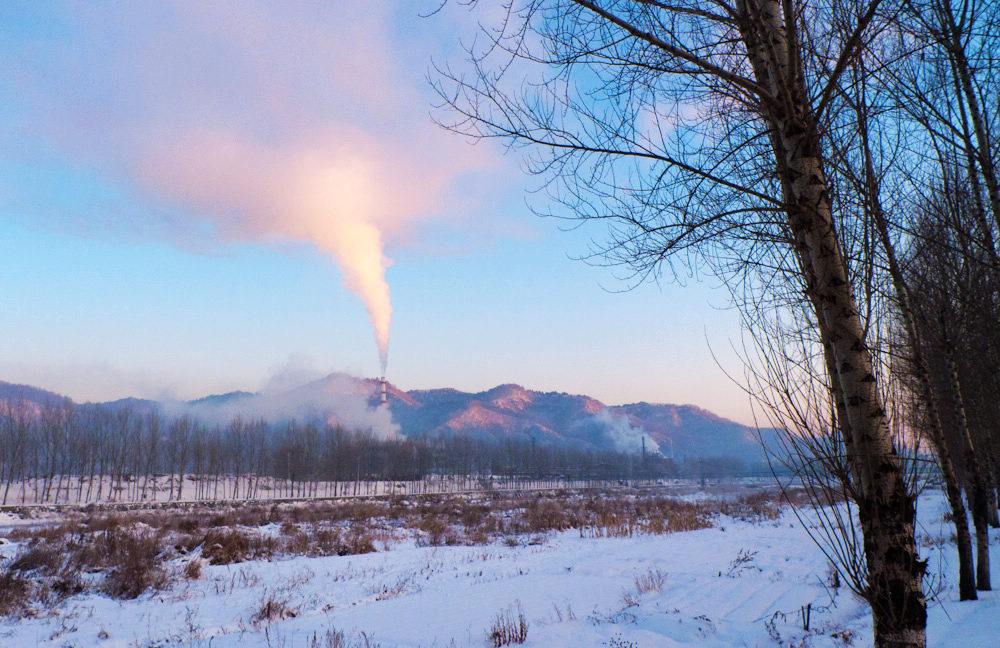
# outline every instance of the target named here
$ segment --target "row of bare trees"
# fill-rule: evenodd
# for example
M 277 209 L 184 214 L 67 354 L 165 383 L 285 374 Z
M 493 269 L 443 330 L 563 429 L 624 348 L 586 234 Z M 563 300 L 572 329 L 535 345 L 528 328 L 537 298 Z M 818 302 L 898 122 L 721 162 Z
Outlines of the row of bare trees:
M 848 508 L 833 508 L 816 538 L 872 606 L 876 646 L 919 647 L 926 644 L 925 562 L 915 542 L 915 505 L 925 462 L 920 443 L 930 446 L 943 477 L 959 540 L 962 599 L 975 598 L 975 585 L 988 589 L 988 520 L 996 515 L 997 454 L 998 286 L 996 241 L 1000 235 L 1000 181 L 997 176 L 1000 99 L 1000 14 L 989 0 L 506 0 L 500 19 L 491 7 L 463 63 L 438 66 L 432 78 L 442 100 L 441 123 L 472 138 L 496 138 L 525 153 L 528 170 L 543 179 L 540 213 L 597 226 L 593 258 L 632 270 L 632 281 L 675 276 L 680 271 L 713 272 L 727 283 L 746 321 L 747 388 L 770 424 L 786 430 L 784 454 L 821 504 L 847 498 Z M 970 578 L 971 550 L 963 493 L 970 505 L 978 548 L 978 584 Z
M 338 427 L 293 422 L 277 425 L 260 420 L 246 421 L 238 418 L 223 426 L 206 426 L 188 417 L 166 418 L 154 411 L 138 412 L 126 407 L 77 406 L 68 401 L 41 405 L 23 400 L 0 402 L 0 504 L 199 499 L 256 499 L 279 483 L 285 497 L 330 495 L 328 484 L 336 482 L 419 480 L 429 475 L 583 479 L 651 478 L 677 473 L 671 461 L 655 456 L 569 448 L 527 442 L 480 440 L 465 437 L 380 440 L 368 432 L 348 431 Z

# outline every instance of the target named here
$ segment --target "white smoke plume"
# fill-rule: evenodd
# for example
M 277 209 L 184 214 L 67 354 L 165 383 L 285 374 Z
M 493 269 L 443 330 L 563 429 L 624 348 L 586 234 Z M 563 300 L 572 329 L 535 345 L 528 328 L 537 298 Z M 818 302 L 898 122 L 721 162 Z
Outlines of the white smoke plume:
M 383 374 L 387 361 L 392 306 L 385 272 L 389 262 L 384 253 L 383 229 L 393 231 L 396 225 L 412 218 L 428 207 L 427 201 L 413 201 L 415 187 L 405 186 L 417 181 L 407 169 L 401 169 L 381 157 L 377 141 L 354 129 L 344 127 L 324 136 L 314 135 L 311 143 L 291 144 L 282 147 L 264 146 L 227 135 L 204 133 L 183 137 L 149 150 L 140 170 L 145 182 L 167 198 L 180 199 L 207 215 L 225 236 L 235 239 L 266 240 L 306 240 L 333 257 L 341 270 L 344 286 L 362 298 L 373 328 Z M 383 191 L 388 178 L 400 188 L 395 194 Z
M 492 151 L 469 145 L 436 127 L 426 115 L 430 100 L 423 73 L 440 37 L 401 29 L 418 11 L 406 3 L 275 3 L 262 0 L 222 0 L 210 3 L 126 3 L 110 13 L 86 2 L 59 7 L 57 19 L 37 21 L 41 24 L 58 23 L 58 39 L 40 38 L 20 42 L 16 63 L 0 64 L 0 83 L 15 88 L 20 103 L 10 120 L 0 116 L 5 132 L 18 133 L 35 149 L 41 141 L 72 163 L 122 187 L 134 208 L 91 214 L 53 216 L 76 228 L 167 238 L 203 251 L 213 251 L 217 242 L 307 242 L 336 260 L 345 286 L 362 298 L 372 325 L 383 373 L 387 362 L 392 310 L 387 275 L 386 245 L 412 245 L 428 219 L 462 222 L 470 211 L 467 199 L 457 191 L 459 183 L 488 170 L 494 186 L 498 176 Z M 26 196 L 20 199 L 34 208 L 45 196 Z
M 343 374 L 332 374 L 290 389 L 267 389 L 255 394 L 236 394 L 226 398 L 212 397 L 192 402 L 172 402 L 162 403 L 163 412 L 170 416 L 189 415 L 204 423 L 224 425 L 237 417 L 248 419 L 263 419 L 276 424 L 294 419 L 300 422 L 322 422 L 340 426 L 351 432 L 370 432 L 376 439 L 391 440 L 400 439 L 400 426 L 393 421 L 389 408 L 373 404 L 374 384 Z
M 627 416 L 613 414 L 609 409 L 604 409 L 599 413 L 576 424 L 578 431 L 587 435 L 592 442 L 599 446 L 610 447 L 618 451 L 633 454 L 639 454 L 643 448 L 643 441 L 645 437 L 645 449 L 648 454 L 660 454 L 659 445 L 650 437 L 646 435 L 642 427 L 634 427 L 630 424 Z

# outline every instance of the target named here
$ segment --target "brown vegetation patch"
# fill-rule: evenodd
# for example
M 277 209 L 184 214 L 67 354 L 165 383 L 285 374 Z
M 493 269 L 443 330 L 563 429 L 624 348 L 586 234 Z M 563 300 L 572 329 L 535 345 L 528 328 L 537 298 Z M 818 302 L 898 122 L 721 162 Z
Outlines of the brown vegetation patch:
M 516 644 L 523 644 L 527 638 L 528 625 L 520 602 L 498 613 L 493 620 L 487 633 L 487 639 L 494 648 Z
M 26 549 L 18 553 L 9 566 L 10 570 L 21 572 L 30 572 L 38 570 L 55 571 L 63 564 L 64 557 L 61 544 L 56 544 L 51 541 L 36 538 L 30 542 Z
M 242 562 L 249 560 L 266 559 L 272 557 L 278 547 L 278 543 L 275 539 L 263 536 L 258 532 L 236 529 L 210 529 L 203 538 L 202 556 L 206 558 L 211 565 L 221 565 Z
M 187 562 L 184 567 L 183 572 L 185 578 L 191 580 L 201 579 L 203 562 L 198 559 L 194 559 Z
M 251 623 L 256 625 L 297 617 L 297 611 L 289 606 L 288 599 L 277 597 L 273 592 L 265 595 L 257 609 L 251 617 Z
M 204 564 L 219 565 L 269 559 L 277 555 L 342 556 L 376 551 L 377 541 L 386 545 L 402 536 L 415 537 L 420 544 L 432 545 L 505 543 L 512 546 L 542 542 L 545 533 L 574 530 L 587 537 L 625 537 L 641 534 L 667 534 L 711 527 L 719 514 L 755 523 L 776 519 L 788 501 L 801 506 L 809 502 L 797 489 L 781 492 L 773 488 L 734 499 L 693 502 L 635 491 L 567 492 L 541 495 L 495 492 L 474 496 L 440 496 L 259 505 L 194 506 L 183 508 L 106 512 L 94 509 L 70 515 L 63 524 L 14 530 L 10 537 L 23 545 L 2 573 L 9 592 L 0 609 L 15 610 L 27 599 L 47 604 L 91 589 L 119 598 L 132 598 L 169 584 L 165 562 L 194 554 L 180 562 L 172 572 L 187 579 L 199 579 Z M 636 580 L 636 593 L 657 583 Z M 266 525 L 276 526 L 275 533 L 257 530 Z
M 18 614 L 27 608 L 30 588 L 30 583 L 24 578 L 13 570 L 8 569 L 0 573 L 0 615 L 6 616 Z

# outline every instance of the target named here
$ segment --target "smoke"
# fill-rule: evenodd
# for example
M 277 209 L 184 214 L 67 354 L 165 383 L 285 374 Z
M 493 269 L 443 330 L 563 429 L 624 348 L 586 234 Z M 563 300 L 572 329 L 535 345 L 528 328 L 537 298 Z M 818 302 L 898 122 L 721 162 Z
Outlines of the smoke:
M 312 359 L 305 354 L 297 353 L 290 355 L 282 362 L 272 366 L 260 390 L 262 392 L 277 392 L 288 391 L 311 382 L 321 379 L 325 374 L 317 368 Z
M 659 454 L 660 450 L 658 445 L 653 439 L 646 435 L 642 427 L 632 427 L 626 415 L 614 415 L 608 408 L 597 414 L 574 424 L 574 431 L 583 436 L 599 447 L 611 447 L 617 451 L 633 454 L 639 454 L 643 448 L 643 440 L 645 437 L 645 449 L 648 453 Z
M 238 416 L 244 419 L 263 419 L 276 424 L 290 420 L 320 422 L 340 426 L 349 431 L 369 432 L 377 439 L 391 440 L 400 438 L 400 426 L 393 421 L 389 409 L 372 403 L 376 391 L 373 384 L 345 374 L 332 374 L 323 378 L 306 383 L 290 389 L 276 388 L 267 389 L 255 394 L 243 393 L 205 398 L 190 402 L 173 401 L 162 404 L 163 412 L 171 416 L 189 415 L 207 424 L 224 425 Z
M 165 199 L 183 202 L 210 220 L 224 237 L 239 240 L 305 240 L 337 261 L 345 287 L 362 298 L 372 325 L 383 374 L 386 369 L 392 309 L 389 288 L 385 275 L 389 262 L 385 254 L 383 230 L 391 231 L 430 207 L 431 196 L 420 196 L 412 185 L 420 182 L 409 170 L 391 162 L 379 142 L 359 130 L 344 126 L 313 136 L 310 141 L 273 147 L 245 141 L 229 134 L 198 133 L 149 149 L 138 170 L 144 183 Z M 394 184 L 398 191 L 386 193 L 386 183 Z
M 49 10 L 39 4 L 31 24 L 59 26 L 53 35 L 15 41 L 6 63 L 0 63 L 0 87 L 19 100 L 0 123 L 27 151 L 48 146 L 75 168 L 85 168 L 122 189 L 133 208 L 92 213 L 62 209 L 39 210 L 47 195 L 27 195 L 16 198 L 60 226 L 104 234 L 114 230 L 166 238 L 201 251 L 212 251 L 216 242 L 275 243 L 289 241 L 310 243 L 337 262 L 344 286 L 362 298 L 373 329 L 383 374 L 387 363 L 392 309 L 387 278 L 387 247 L 412 245 L 430 219 L 480 227 L 467 218 L 474 210 L 457 186 L 488 177 L 497 190 L 496 158 L 483 147 L 472 147 L 436 127 L 427 117 L 428 98 L 423 69 L 442 39 L 437 33 L 401 28 L 417 9 L 387 3 L 222 3 L 130 3 L 111 14 L 85 3 Z

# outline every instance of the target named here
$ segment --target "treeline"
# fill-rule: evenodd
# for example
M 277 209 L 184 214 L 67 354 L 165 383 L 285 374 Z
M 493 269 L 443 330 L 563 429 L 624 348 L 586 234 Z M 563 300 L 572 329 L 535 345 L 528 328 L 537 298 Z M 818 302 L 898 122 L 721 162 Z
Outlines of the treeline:
M 465 437 L 380 439 L 369 432 L 356 432 L 333 426 L 293 422 L 278 425 L 262 420 L 233 419 L 227 426 L 209 426 L 189 417 L 166 417 L 156 412 L 138 412 L 129 408 L 79 407 L 68 401 L 43 405 L 22 401 L 0 401 L 0 504 L 118 500 L 255 498 L 279 488 L 284 496 L 303 497 L 336 494 L 357 494 L 358 482 L 418 481 L 434 476 L 477 478 L 563 479 L 634 479 L 676 475 L 674 463 L 657 455 L 633 454 L 511 441 L 499 442 Z M 352 483 L 354 491 L 331 491 L 331 483 Z

